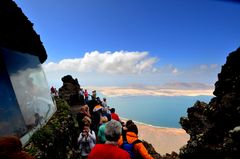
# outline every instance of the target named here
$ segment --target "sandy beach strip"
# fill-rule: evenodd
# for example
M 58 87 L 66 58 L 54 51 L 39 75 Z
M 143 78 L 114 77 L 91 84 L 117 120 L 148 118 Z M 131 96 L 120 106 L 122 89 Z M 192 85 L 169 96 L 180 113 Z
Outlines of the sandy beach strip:
M 174 151 L 178 153 L 180 148 L 186 144 L 189 139 L 189 135 L 183 129 L 179 128 L 170 128 L 153 126 L 138 122 L 136 122 L 134 121 L 138 127 L 139 133 L 138 135 L 141 140 L 144 140 L 152 144 L 156 151 L 161 154 L 170 153 L 173 151 Z M 126 121 L 126 119 L 124 119 L 120 118 L 124 121 Z

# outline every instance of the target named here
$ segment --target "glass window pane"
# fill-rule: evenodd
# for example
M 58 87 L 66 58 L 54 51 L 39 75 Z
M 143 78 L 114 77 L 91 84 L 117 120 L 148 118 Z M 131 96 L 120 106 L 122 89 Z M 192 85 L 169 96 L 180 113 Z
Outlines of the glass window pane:
M 20 137 L 24 135 L 27 131 L 27 129 L 25 125 L 24 120 L 21 113 L 12 85 L 6 69 L 2 58 L 0 53 L 0 101 L 0 136 L 6 135 L 8 134 L 12 134 L 16 135 Z
M 49 87 L 46 80 L 45 75 L 42 69 L 41 64 L 37 56 L 16 52 L 4 49 L 2 49 L 2 53 L 4 61 L 5 62 L 7 71 L 10 77 L 10 80 L 16 96 L 24 121 L 28 130 L 29 131 L 44 123 L 49 119 L 54 112 L 55 112 L 56 108 L 53 103 L 52 99 L 50 95 Z

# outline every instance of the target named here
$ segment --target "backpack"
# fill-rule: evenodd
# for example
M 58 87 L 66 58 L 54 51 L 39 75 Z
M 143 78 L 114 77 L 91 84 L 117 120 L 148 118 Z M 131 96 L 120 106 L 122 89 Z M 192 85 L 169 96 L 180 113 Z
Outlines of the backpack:
M 131 144 L 127 142 L 126 135 L 123 135 L 123 145 L 122 143 L 121 148 L 128 152 L 131 158 L 132 159 L 136 158 L 137 155 L 136 154 L 134 151 L 134 145 L 138 143 L 141 143 L 142 141 L 138 139 L 136 140 L 132 143 Z

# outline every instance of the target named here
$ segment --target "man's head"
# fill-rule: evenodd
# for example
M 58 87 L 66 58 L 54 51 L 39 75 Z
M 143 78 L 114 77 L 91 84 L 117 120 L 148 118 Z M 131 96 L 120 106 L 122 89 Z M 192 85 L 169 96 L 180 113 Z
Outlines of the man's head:
M 109 121 L 106 125 L 105 134 L 106 139 L 109 141 L 113 141 L 117 142 L 120 137 L 122 133 L 122 127 L 120 123 L 120 122 L 113 120 Z

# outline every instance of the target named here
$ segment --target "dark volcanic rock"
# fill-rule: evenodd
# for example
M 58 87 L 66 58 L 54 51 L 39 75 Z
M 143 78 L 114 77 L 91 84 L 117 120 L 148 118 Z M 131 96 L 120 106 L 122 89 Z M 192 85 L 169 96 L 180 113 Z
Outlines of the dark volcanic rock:
M 81 100 L 79 96 L 80 85 L 79 84 L 77 79 L 73 79 L 71 75 L 67 75 L 62 78 L 63 84 L 64 85 L 60 88 L 59 89 L 59 96 L 67 101 L 70 106 L 77 105 L 82 105 L 84 101 Z
M 160 159 L 179 159 L 179 155 L 175 152 L 173 152 L 170 154 L 168 153 L 161 157 L 163 158 Z
M 162 159 L 162 156 L 158 153 L 156 152 L 153 146 L 149 143 L 143 140 L 143 142 L 142 140 L 143 144 L 147 150 L 150 155 L 155 159 Z
M 179 159 L 179 155 L 175 152 L 173 152 L 170 154 L 168 153 L 162 156 L 158 153 L 157 153 L 152 145 L 152 144 L 149 143 L 143 140 L 143 142 L 142 140 L 143 144 L 147 150 L 150 155 L 155 159 Z
M 240 158 L 240 68 L 240 49 L 239 49 L 229 54 L 226 63 L 222 67 L 221 73 L 218 74 L 218 80 L 215 84 L 215 91 L 213 92 L 216 97 L 212 98 L 209 104 L 197 101 L 194 106 L 188 109 L 188 117 L 183 117 L 179 120 L 182 126 L 190 136 L 190 140 L 189 140 L 187 145 L 180 149 L 180 158 L 187 159 L 204 159 L 234 159 Z
M 23 13 L 21 9 L 17 7 L 17 5 L 11 0 L 0 0 L 0 47 L 4 47 L 5 48 L 14 50 L 19 51 L 23 53 L 31 54 L 39 57 L 41 63 L 42 63 L 47 59 L 47 55 L 44 47 L 40 39 L 40 36 L 34 31 L 33 26 L 33 25 Z

